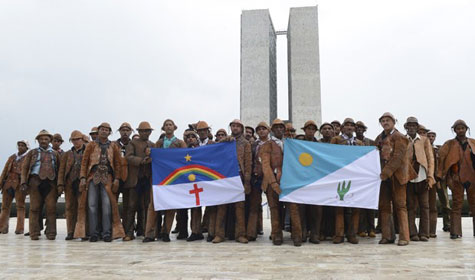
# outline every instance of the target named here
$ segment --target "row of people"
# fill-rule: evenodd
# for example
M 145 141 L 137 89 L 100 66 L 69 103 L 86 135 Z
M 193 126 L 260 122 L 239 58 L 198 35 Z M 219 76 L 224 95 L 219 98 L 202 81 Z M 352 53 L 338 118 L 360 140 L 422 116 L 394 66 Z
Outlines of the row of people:
M 215 141 L 236 141 L 240 172 L 246 195 L 246 201 L 225 205 L 206 207 L 203 217 L 201 207 L 191 209 L 191 235 L 187 237 L 188 241 L 204 239 L 203 230 L 208 232 L 207 240 L 216 243 L 223 242 L 226 237 L 245 243 L 256 239 L 259 232 L 262 192 L 266 194 L 271 216 L 271 237 L 273 244 L 280 245 L 284 241 L 282 232 L 287 216 L 294 245 L 299 246 L 308 239 L 313 244 L 332 236 L 333 243 L 343 243 L 345 235 L 349 243 L 358 243 L 357 235 L 375 237 L 374 210 L 334 207 L 279 202 L 282 167 L 284 138 L 296 138 L 301 140 L 346 145 L 376 145 L 380 151 L 382 169 L 378 219 L 382 233 L 381 244 L 394 243 L 396 231 L 400 233 L 398 245 L 407 245 L 410 241 L 427 241 L 429 237 L 436 237 L 435 231 L 437 218 L 436 192 L 446 214 L 449 208 L 446 186 L 450 186 L 453 197 L 450 226 L 448 214 L 444 215 L 444 230 L 450 230 L 452 239 L 461 237 L 461 209 L 465 188 L 473 216 L 475 208 L 475 193 L 472 186 L 475 182 L 475 140 L 465 137 L 468 127 L 463 120 L 456 121 L 452 127 L 457 136 L 439 148 L 433 145 L 436 135 L 419 124 L 416 118 L 410 116 L 404 125 L 408 135 L 403 135 L 395 129 L 396 119 L 391 113 L 384 113 L 379 120 L 384 131 L 373 141 L 365 137 L 366 125 L 347 117 L 341 126 L 339 122 L 325 123 L 318 128 L 316 122 L 308 121 L 303 126 L 304 135 L 296 135 L 293 126 L 276 118 L 270 126 L 263 121 L 254 128 L 244 126 L 240 120 L 230 122 L 230 137 L 223 128 L 216 132 Z M 177 127 L 172 120 L 166 120 L 161 128 L 164 133 L 155 144 L 149 140 L 152 128 L 148 122 L 140 122 L 137 135 L 130 139 L 133 130 L 129 123 L 123 123 L 119 129 L 121 136 L 116 142 L 108 140 L 113 128 L 106 122 L 91 131 L 92 142 L 79 131 L 72 131 L 70 140 L 74 146 L 67 153 L 59 149 L 62 139 L 43 130 L 36 137 L 39 147 L 28 151 L 27 141 L 18 141 L 18 152 L 8 159 L 0 179 L 3 195 L 2 212 L 0 216 L 0 233 L 7 233 L 11 201 L 15 198 L 17 205 L 17 234 L 23 233 L 24 201 L 26 194 L 30 194 L 29 235 L 32 240 L 39 239 L 42 223 L 42 209 L 46 208 L 46 237 L 54 240 L 56 236 L 56 202 L 59 195 L 65 191 L 67 230 L 67 241 L 76 238 L 88 239 L 93 242 L 101 238 L 106 242 L 120 237 L 125 241 L 133 240 L 137 236 L 144 235 L 143 243 L 158 239 L 170 242 L 170 232 L 176 215 L 179 239 L 186 238 L 188 226 L 188 209 L 155 211 L 152 198 L 150 148 L 184 148 L 213 144 L 210 127 L 202 120 L 185 131 L 183 141 L 174 136 Z M 122 213 L 119 213 L 118 195 L 122 194 L 123 204 Z M 415 220 L 418 205 L 421 217 L 418 229 Z M 314 137 L 317 131 L 323 136 L 319 141 Z

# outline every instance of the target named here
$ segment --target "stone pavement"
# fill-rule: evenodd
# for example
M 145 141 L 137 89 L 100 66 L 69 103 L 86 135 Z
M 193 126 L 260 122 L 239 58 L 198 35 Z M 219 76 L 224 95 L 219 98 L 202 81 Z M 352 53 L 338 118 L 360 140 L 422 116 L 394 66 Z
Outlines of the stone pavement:
M 438 237 L 427 242 L 411 242 L 409 246 L 401 247 L 394 245 L 377 245 L 380 236 L 374 239 L 362 238 L 357 246 L 347 243 L 335 245 L 327 241 L 317 245 L 305 242 L 302 247 L 293 247 L 289 233 L 285 233 L 285 243 L 281 246 L 273 246 L 268 238 L 270 223 L 268 219 L 264 219 L 265 235 L 248 244 L 240 244 L 230 240 L 220 244 L 212 244 L 205 241 L 188 242 L 174 239 L 169 243 L 160 242 L 142 243 L 140 238 L 130 242 L 115 241 L 111 243 L 98 242 L 64 241 L 66 228 L 64 219 L 58 220 L 58 235 L 56 241 L 47 241 L 43 234 L 39 241 L 32 241 L 27 237 L 14 234 L 16 219 L 10 219 L 10 234 L 0 236 L 0 279 L 80 279 L 229 279 L 379 279 L 383 278 L 416 279 L 475 279 L 475 239 L 473 235 L 471 218 L 463 218 L 464 237 L 458 240 L 450 240 L 449 235 L 438 228 Z M 438 225 L 443 225 L 440 218 Z

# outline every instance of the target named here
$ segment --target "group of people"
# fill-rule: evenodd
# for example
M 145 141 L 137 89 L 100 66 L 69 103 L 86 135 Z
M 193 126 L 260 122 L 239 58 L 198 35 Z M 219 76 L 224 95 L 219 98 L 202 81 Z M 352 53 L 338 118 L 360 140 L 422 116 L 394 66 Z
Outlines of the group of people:
M 298 135 L 291 124 L 276 118 L 270 125 L 262 121 L 255 127 L 246 126 L 238 119 L 229 123 L 230 136 L 225 129 L 218 129 L 214 137 L 208 124 L 204 120 L 188 126 L 181 141 L 175 134 L 177 127 L 173 120 L 166 119 L 161 128 L 163 133 L 155 144 L 149 138 L 153 129 L 149 122 L 141 122 L 132 137 L 133 127 L 125 121 L 119 128 L 120 138 L 115 141 L 108 140 L 113 130 L 106 121 L 90 131 L 88 136 L 74 129 L 69 139 L 73 147 L 67 152 L 60 148 L 63 138 L 42 129 L 36 137 L 38 147 L 30 149 L 28 141 L 17 141 L 18 152 L 8 158 L 0 178 L 0 185 L 3 195 L 0 223 L 0 233 L 8 233 L 12 200 L 16 201 L 17 219 L 16 234 L 24 234 L 25 196 L 30 195 L 29 224 L 29 238 L 39 240 L 43 226 L 43 207 L 46 215 L 44 235 L 50 240 L 56 239 L 57 198 L 64 192 L 67 227 L 66 240 L 80 239 L 95 242 L 102 239 L 105 243 L 120 238 L 125 242 L 143 235 L 143 242 L 161 241 L 170 242 L 170 233 L 177 233 L 177 238 L 192 241 L 205 239 L 203 233 L 207 233 L 207 242 L 220 243 L 227 239 L 245 243 L 256 240 L 262 232 L 262 192 L 266 195 L 271 218 L 270 238 L 275 246 L 283 244 L 283 230 L 290 230 L 293 243 L 296 247 L 307 241 L 317 244 L 328 239 L 337 244 L 346 241 L 354 244 L 358 243 L 358 237 L 375 237 L 379 230 L 382 235 L 380 244 L 394 244 L 399 233 L 398 246 L 406 245 L 411 241 L 425 241 L 436 237 L 437 209 L 437 195 L 442 206 L 444 231 L 449 231 L 452 239 L 462 238 L 461 216 L 464 194 L 466 190 L 471 213 L 475 216 L 475 140 L 467 137 L 468 125 L 462 120 L 457 120 L 451 127 L 457 136 L 440 147 L 434 145 L 436 133 L 427 129 L 414 117 L 409 117 L 404 125 L 406 135 L 395 129 L 396 119 L 391 113 L 385 113 L 378 119 L 383 130 L 374 141 L 365 137 L 366 127 L 363 122 L 347 118 L 342 123 L 335 121 L 318 126 L 313 120 L 307 121 L 303 127 L 304 134 Z M 360 145 L 375 146 L 380 150 L 381 169 L 381 185 L 378 210 L 285 203 L 279 201 L 285 138 L 341 145 Z M 190 222 L 191 234 L 188 234 L 188 209 L 155 211 L 152 192 L 151 148 L 192 148 L 223 141 L 235 141 L 240 174 L 246 196 L 245 201 L 235 203 L 206 207 L 204 214 L 201 207 L 192 208 Z M 452 190 L 452 209 L 449 204 L 447 186 Z M 419 225 L 416 225 L 416 215 L 419 211 Z M 378 227 L 373 223 L 378 214 Z M 318 130 L 322 138 L 315 138 Z M 171 229 L 176 218 L 176 229 Z M 122 195 L 122 208 L 118 202 Z

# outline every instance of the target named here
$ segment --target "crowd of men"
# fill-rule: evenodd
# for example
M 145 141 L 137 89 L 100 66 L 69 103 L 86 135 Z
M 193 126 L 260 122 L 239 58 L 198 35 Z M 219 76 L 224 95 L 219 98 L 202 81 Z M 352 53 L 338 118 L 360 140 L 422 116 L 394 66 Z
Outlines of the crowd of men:
M 451 126 L 456 136 L 440 147 L 434 145 L 436 133 L 427 129 L 414 117 L 409 117 L 404 125 L 406 135 L 395 129 L 396 118 L 390 113 L 385 113 L 378 119 L 383 130 L 374 141 L 365 137 L 366 127 L 363 122 L 347 118 L 342 123 L 335 121 L 318 126 L 310 119 L 303 126 L 304 135 L 297 135 L 293 125 L 276 118 L 270 125 L 262 121 L 255 127 L 245 126 L 239 119 L 229 123 L 230 136 L 225 129 L 218 129 L 214 137 L 208 124 L 204 120 L 188 126 L 181 141 L 175 134 L 177 127 L 173 120 L 166 119 L 161 128 L 163 132 L 156 144 L 148 139 L 153 129 L 149 122 L 141 122 L 132 138 L 133 127 L 125 121 L 119 128 L 120 138 L 115 141 L 108 140 L 113 130 L 105 121 L 90 131 L 89 136 L 75 130 L 70 134 L 71 150 L 63 151 L 60 147 L 63 142 L 62 136 L 42 129 L 36 137 L 39 146 L 31 149 L 28 142 L 23 140 L 17 142 L 18 151 L 8 158 L 0 178 L 3 201 L 0 217 L 0 233 L 5 234 L 9 232 L 9 219 L 12 201 L 16 201 L 17 219 L 16 234 L 24 234 L 25 197 L 30 195 L 29 232 L 25 233 L 33 240 L 38 240 L 43 229 L 43 208 L 46 216 L 44 234 L 49 241 L 56 238 L 57 199 L 64 191 L 67 228 L 66 240 L 80 239 L 95 242 L 102 239 L 105 243 L 120 238 L 125 242 L 143 235 L 143 242 L 161 241 L 170 242 L 170 233 L 177 234 L 177 238 L 189 241 L 202 240 L 207 232 L 207 242 L 219 243 L 228 239 L 243 243 L 256 240 L 262 233 L 262 192 L 266 195 L 271 218 L 270 238 L 275 246 L 283 244 L 283 230 L 290 231 L 293 244 L 298 247 L 304 242 L 318 243 L 329 239 L 336 244 L 346 241 L 354 244 L 358 243 L 358 237 L 376 238 L 376 233 L 381 232 L 380 244 L 394 244 L 399 233 L 398 246 L 406 245 L 411 241 L 425 241 L 436 237 L 437 211 L 437 195 L 442 208 L 444 231 L 449 231 L 452 239 L 462 238 L 461 215 L 465 190 L 472 217 L 475 213 L 475 140 L 467 137 L 468 125 L 462 120 L 458 120 Z M 381 169 L 381 185 L 378 210 L 285 203 L 279 201 L 283 156 L 283 145 L 286 138 L 340 145 L 360 145 L 375 146 L 380 150 Z M 155 211 L 152 194 L 151 148 L 193 148 L 224 141 L 235 141 L 240 173 L 246 197 L 244 202 L 207 207 L 203 213 L 201 207 L 191 208 L 190 228 L 188 209 Z M 447 187 L 452 191 L 452 205 L 450 209 Z M 416 212 L 421 217 L 416 225 Z M 321 134 L 320 140 L 315 137 L 317 131 Z M 122 207 L 117 203 L 122 195 Z M 373 222 L 378 214 L 378 226 Z M 176 218 L 176 229 L 171 229 Z M 475 216 L 473 221 L 475 237 Z

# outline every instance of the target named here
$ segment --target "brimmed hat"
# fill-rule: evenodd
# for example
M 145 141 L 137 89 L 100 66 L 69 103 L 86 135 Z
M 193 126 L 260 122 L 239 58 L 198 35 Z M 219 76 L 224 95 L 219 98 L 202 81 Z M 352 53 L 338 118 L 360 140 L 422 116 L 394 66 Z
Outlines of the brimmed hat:
M 261 122 L 256 126 L 255 131 L 256 129 L 256 132 L 259 127 L 263 127 L 267 129 L 268 130 L 270 130 L 270 128 L 266 122 L 263 121 Z
M 245 129 L 251 129 L 254 135 L 255 132 L 255 129 L 251 126 L 245 126 Z
M 142 123 L 141 121 L 137 129 L 138 130 L 153 130 L 153 129 L 150 124 L 150 123 L 146 121 L 142 121 Z
M 105 122 L 101 123 L 98 127 L 98 131 L 101 127 L 108 128 L 112 133 L 112 129 L 109 123 Z
M 437 135 L 435 131 L 430 130 L 426 133 L 428 134 L 432 134 Z
M 227 133 L 226 130 L 221 128 L 222 129 L 217 130 L 216 133 L 215 138 L 217 134 L 221 132 L 225 134 L 227 137 Z
M 418 119 L 415 117 L 408 117 L 405 124 L 404 123 L 404 128 L 406 128 L 406 126 L 410 123 L 414 123 L 418 125 L 419 127 Z
M 84 134 L 83 135 L 83 140 L 85 143 L 89 143 L 90 141 L 90 140 L 89 136 L 88 136 Z
M 165 131 L 165 125 L 167 122 L 171 122 L 173 125 L 175 130 L 178 128 L 176 124 L 175 124 L 173 120 L 169 119 L 166 119 L 163 123 L 162 127 L 161 128 L 162 131 Z
M 191 130 L 186 130 L 188 131 L 185 131 L 183 135 L 185 139 L 186 138 L 189 137 L 191 135 L 196 136 L 194 137 L 198 139 L 199 137 L 195 131 Z
M 289 123 L 286 125 L 281 119 L 277 118 L 272 122 L 271 127 L 272 128 L 276 125 L 283 125 L 286 129 L 290 129 L 286 126 L 288 125 L 290 125 L 293 129 L 292 124 L 293 123 Z
M 353 120 L 355 119 L 349 118 L 345 118 L 343 122 L 343 126 L 347 123 L 353 123 L 351 124 L 356 125 L 355 121 Z
M 464 126 L 468 129 L 469 128 L 465 121 L 460 119 L 456 121 L 455 121 L 451 128 L 454 129 L 459 125 L 463 125 Z
M 418 127 L 418 130 L 424 130 L 426 133 L 429 132 L 429 129 L 428 129 L 423 125 L 420 124 Z
M 89 135 L 93 134 L 97 134 L 98 132 L 98 127 L 93 127 L 89 133 Z
M 309 121 L 305 122 L 304 126 L 301 128 L 304 130 L 309 126 L 313 125 L 314 127 L 315 125 L 316 130 L 318 130 L 318 126 L 316 124 L 313 120 L 307 120 Z
M 84 135 L 80 132 L 81 131 L 76 130 L 72 131 L 72 132 L 70 136 L 69 141 L 76 139 L 83 139 L 84 137 Z
M 210 128 L 208 124 L 204 121 L 199 121 L 196 125 L 196 130 L 207 129 L 209 129 Z
M 26 140 L 19 140 L 18 142 L 17 140 L 17 145 L 20 143 L 22 143 L 26 145 L 27 149 L 29 149 L 29 142 Z
M 240 121 L 242 120 L 236 119 L 235 119 L 229 123 L 229 127 L 230 126 L 233 124 L 238 124 L 242 126 L 242 127 L 244 131 L 244 126 L 242 122 Z
M 356 127 L 364 127 L 362 128 L 367 129 L 367 127 L 364 123 L 363 121 L 357 121 L 356 123 Z
M 395 123 L 396 121 L 396 119 L 393 114 L 389 112 L 385 112 L 379 119 L 379 123 L 380 122 L 382 118 L 387 117 L 391 118 Z
M 332 130 L 334 130 L 334 126 L 331 124 L 327 122 L 326 122 L 322 124 L 319 129 L 321 131 L 324 126 L 328 126 L 331 127 Z
M 37 140 L 42 136 L 48 136 L 52 142 L 53 136 L 53 135 L 48 132 L 48 131 L 44 129 L 42 130 L 38 133 L 38 134 L 35 139 Z
M 53 135 L 53 140 L 60 141 L 60 142 L 64 142 L 63 138 L 62 138 L 61 134 L 57 133 Z
M 337 124 L 341 126 L 341 125 L 340 121 L 336 120 L 335 120 L 330 123 L 332 124 L 337 123 Z
M 131 126 L 128 122 L 123 122 L 118 129 L 119 132 L 122 128 L 128 128 L 133 131 L 134 131 Z

